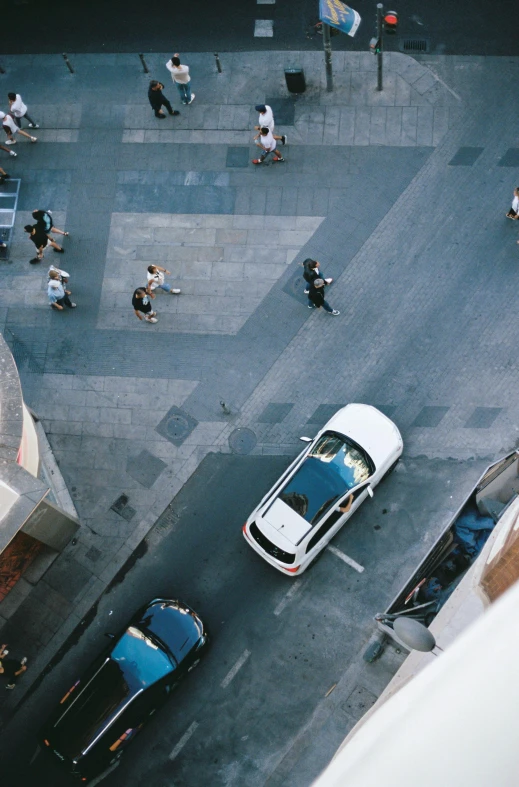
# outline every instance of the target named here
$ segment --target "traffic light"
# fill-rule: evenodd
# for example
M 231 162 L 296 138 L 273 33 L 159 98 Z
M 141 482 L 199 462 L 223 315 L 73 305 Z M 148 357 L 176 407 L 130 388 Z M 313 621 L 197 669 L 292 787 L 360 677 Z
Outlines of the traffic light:
M 386 34 L 395 35 L 397 31 L 398 23 L 398 13 L 394 11 L 388 11 L 384 13 L 383 20 L 384 26 L 384 30 Z
M 371 38 L 369 46 L 370 50 L 371 53 L 375 55 L 379 54 L 381 50 L 381 40 L 374 37 L 375 38 Z

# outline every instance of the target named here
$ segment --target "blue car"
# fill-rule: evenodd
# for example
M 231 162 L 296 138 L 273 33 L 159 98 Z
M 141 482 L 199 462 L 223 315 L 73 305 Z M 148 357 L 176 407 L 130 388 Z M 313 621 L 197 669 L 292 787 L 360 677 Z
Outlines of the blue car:
M 203 622 L 193 610 L 182 602 L 165 599 L 154 599 L 134 616 L 120 637 L 91 666 L 84 676 L 68 690 L 41 730 L 39 743 L 81 781 L 87 782 L 115 763 L 149 718 L 166 700 L 179 681 L 196 666 L 208 647 L 209 639 Z

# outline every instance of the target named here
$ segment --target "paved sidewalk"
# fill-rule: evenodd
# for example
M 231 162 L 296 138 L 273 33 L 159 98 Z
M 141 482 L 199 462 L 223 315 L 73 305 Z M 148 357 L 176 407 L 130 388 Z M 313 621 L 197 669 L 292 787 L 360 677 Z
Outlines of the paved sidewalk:
M 326 93 L 321 53 L 240 53 L 224 58 L 224 74 L 216 75 L 211 53 L 188 55 L 197 98 L 178 118 L 156 121 L 146 102 L 146 81 L 132 55 L 76 55 L 73 78 L 53 56 L 5 57 L 5 93 L 16 82 L 41 126 L 38 145 L 19 144 L 7 171 L 23 180 L 11 257 L 0 296 L 0 320 L 21 372 L 26 400 L 42 420 L 82 521 L 77 543 L 69 546 L 34 590 L 22 579 L 6 601 L 24 602 L 2 630 L 2 637 L 28 654 L 33 668 L 0 711 L 4 719 L 61 647 L 209 451 L 296 454 L 300 433 L 317 429 L 337 407 L 355 399 L 373 402 L 398 421 L 410 456 L 493 456 L 512 446 L 517 431 L 515 325 L 506 316 L 516 288 L 517 248 L 513 231 L 503 220 L 519 167 L 514 127 L 516 60 L 470 58 L 413 59 L 396 53 L 386 55 L 386 90 L 376 93 L 375 59 L 368 53 L 334 53 L 335 91 Z M 45 301 L 45 266 L 28 268 L 30 249 L 22 228 L 35 207 L 53 207 L 57 225 L 71 231 L 63 258 L 48 253 L 45 262 L 60 264 L 72 274 L 71 287 L 79 308 L 72 313 L 53 314 Z M 252 168 L 254 105 L 263 100 L 275 106 L 278 129 L 289 134 L 285 165 Z M 167 266 L 182 296 L 157 295 L 158 325 L 138 324 L 129 301 L 151 261 Z M 318 258 L 335 281 L 328 299 L 342 314 L 336 321 L 307 311 L 299 262 L 309 255 Z M 296 99 L 285 92 L 283 67 L 302 64 L 310 89 Z M 164 80 L 168 96 L 179 102 L 163 66 L 168 55 L 146 55 L 153 75 Z

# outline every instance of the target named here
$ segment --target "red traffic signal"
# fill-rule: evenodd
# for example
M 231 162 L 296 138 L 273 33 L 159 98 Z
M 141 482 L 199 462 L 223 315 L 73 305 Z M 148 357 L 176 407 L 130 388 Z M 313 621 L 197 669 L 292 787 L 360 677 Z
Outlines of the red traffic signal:
M 384 20 L 384 29 L 387 34 L 396 34 L 398 25 L 398 13 L 394 11 L 388 11 L 384 13 L 383 22 Z

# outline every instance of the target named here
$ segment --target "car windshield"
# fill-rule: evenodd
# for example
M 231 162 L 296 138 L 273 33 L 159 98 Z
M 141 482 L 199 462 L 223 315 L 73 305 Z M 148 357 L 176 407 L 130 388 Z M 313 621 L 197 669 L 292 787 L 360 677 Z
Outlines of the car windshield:
M 307 456 L 299 469 L 284 488 L 279 496 L 282 500 L 308 522 L 314 524 L 319 521 L 326 512 L 351 489 L 368 479 L 373 472 L 372 463 L 367 454 L 358 446 L 344 437 L 331 432 L 324 433 Z
M 145 633 L 135 626 L 130 626 L 112 651 L 111 658 L 120 666 L 127 682 L 136 689 L 145 688 L 154 683 L 168 673 L 173 671 L 174 665 L 171 659 L 163 650 L 160 641 L 151 637 L 149 633 Z

